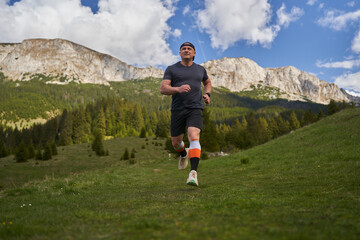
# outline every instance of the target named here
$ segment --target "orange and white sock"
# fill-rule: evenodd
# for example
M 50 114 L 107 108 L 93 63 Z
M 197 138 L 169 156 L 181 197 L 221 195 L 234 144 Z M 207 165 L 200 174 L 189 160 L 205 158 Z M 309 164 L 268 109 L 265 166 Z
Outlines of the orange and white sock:
M 201 147 L 200 143 L 198 139 L 192 139 L 194 140 L 190 142 L 189 153 L 190 162 L 191 166 L 191 170 L 193 170 L 197 171 L 197 169 L 199 162 L 201 154 Z
M 174 147 L 175 151 L 178 151 L 176 152 L 180 153 L 181 156 L 184 157 L 186 156 L 185 143 L 182 141 L 179 147 L 177 148 Z

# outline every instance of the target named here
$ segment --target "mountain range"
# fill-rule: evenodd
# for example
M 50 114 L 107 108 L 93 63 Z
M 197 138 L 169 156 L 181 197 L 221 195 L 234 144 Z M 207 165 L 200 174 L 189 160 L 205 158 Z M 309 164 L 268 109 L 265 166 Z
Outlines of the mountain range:
M 72 81 L 81 83 L 106 84 L 113 82 L 125 81 L 150 77 L 162 78 L 164 72 L 163 69 L 150 66 L 145 68 L 135 67 L 107 54 L 100 53 L 81 45 L 62 39 L 27 39 L 19 43 L 0 43 L 0 70 L 9 80 L 29 81 L 33 76 L 41 74 L 45 78 L 49 77 L 49 83 L 66 84 Z M 275 68 L 262 68 L 255 62 L 247 58 L 225 58 L 209 61 L 202 64 L 206 69 L 214 87 L 223 87 L 235 92 L 246 91 L 257 89 L 269 89 L 266 93 L 269 99 L 281 98 L 290 100 L 311 101 L 316 103 L 327 104 L 332 99 L 336 101 L 354 102 L 359 103 L 360 98 L 351 96 L 335 84 L 320 80 L 315 76 L 291 66 Z

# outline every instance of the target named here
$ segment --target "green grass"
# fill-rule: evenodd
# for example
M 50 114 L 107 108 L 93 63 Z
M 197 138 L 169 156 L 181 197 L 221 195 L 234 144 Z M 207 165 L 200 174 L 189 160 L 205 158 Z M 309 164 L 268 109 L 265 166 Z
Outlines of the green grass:
M 22 186 L 15 187 L 9 186 L 0 192 L 0 239 L 7 239 L 360 239 L 360 109 L 349 109 L 263 145 L 230 156 L 201 161 L 198 173 L 200 187 L 189 187 L 185 183 L 189 171 L 177 171 L 177 162 L 173 159 L 169 160 L 168 154 L 150 142 L 143 150 L 137 148 L 139 160 L 134 166 L 119 160 L 125 146 L 141 145 L 145 143 L 145 139 L 131 138 L 126 141 L 115 139 L 103 143 L 110 152 L 108 157 L 90 157 L 86 145 L 69 146 L 59 151 L 58 159 L 38 164 L 58 164 L 58 168 L 70 168 L 70 163 L 83 162 L 85 168 L 87 161 L 91 162 L 98 161 L 98 166 L 74 173 L 49 175 L 44 179 L 24 181 Z M 19 168 L 18 176 L 29 161 L 23 164 L 8 163 L 7 167 L 1 166 L 1 171 L 13 165 Z

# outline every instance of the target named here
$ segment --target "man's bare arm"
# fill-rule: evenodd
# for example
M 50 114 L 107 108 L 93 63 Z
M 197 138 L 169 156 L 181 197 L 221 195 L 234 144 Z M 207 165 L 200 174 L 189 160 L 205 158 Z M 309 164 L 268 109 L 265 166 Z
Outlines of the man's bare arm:
M 183 85 L 179 87 L 172 87 L 171 84 L 171 80 L 163 79 L 165 80 L 162 80 L 160 88 L 160 93 L 164 95 L 172 95 L 177 93 L 181 93 L 188 92 L 191 90 L 190 86 L 187 84 Z
M 209 93 L 210 95 L 212 88 L 212 86 L 210 78 L 207 79 L 207 80 L 203 82 L 204 88 L 204 90 L 205 94 L 203 96 L 204 102 L 208 104 L 210 103 L 210 97 L 205 93 Z

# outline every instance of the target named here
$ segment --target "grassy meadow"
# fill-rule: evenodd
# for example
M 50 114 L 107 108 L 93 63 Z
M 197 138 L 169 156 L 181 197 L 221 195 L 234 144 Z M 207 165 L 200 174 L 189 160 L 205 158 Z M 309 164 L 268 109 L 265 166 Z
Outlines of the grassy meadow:
M 103 143 L 111 155 L 103 157 L 95 156 L 88 144 L 58 147 L 58 155 L 46 162 L 31 160 L 25 163 L 15 163 L 12 156 L 0 159 L 0 224 L 0 239 L 360 239 L 360 108 L 346 110 L 260 146 L 228 156 L 201 161 L 198 171 L 199 187 L 192 187 L 185 184 L 189 169 L 182 171 L 177 170 L 177 160 L 164 151 L 164 139 L 125 138 L 108 140 Z M 135 148 L 135 164 L 120 160 L 126 146 L 130 151 Z

